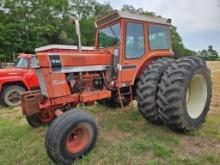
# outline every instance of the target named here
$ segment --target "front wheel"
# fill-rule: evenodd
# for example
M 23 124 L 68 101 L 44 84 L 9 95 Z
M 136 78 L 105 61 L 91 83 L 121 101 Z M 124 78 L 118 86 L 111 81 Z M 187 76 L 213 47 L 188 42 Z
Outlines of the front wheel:
M 61 116 L 54 120 L 48 130 L 45 142 L 47 152 L 49 157 L 57 164 L 69 164 L 73 163 L 74 160 L 82 158 L 82 156 L 87 154 L 94 146 L 97 140 L 98 132 L 96 121 L 90 114 L 83 111 L 79 111 L 71 110 L 67 112 L 66 112 Z
M 15 107 L 20 105 L 21 104 L 20 95 L 22 93 L 26 91 L 24 87 L 16 85 L 9 85 L 11 86 L 7 86 L 3 91 L 1 96 L 1 100 L 4 105 L 10 107 Z
M 26 116 L 26 118 L 27 122 L 30 126 L 34 128 L 38 128 L 43 126 L 47 126 L 49 123 L 48 121 L 48 123 L 41 120 L 40 116 L 38 114 L 34 114 L 36 115 Z

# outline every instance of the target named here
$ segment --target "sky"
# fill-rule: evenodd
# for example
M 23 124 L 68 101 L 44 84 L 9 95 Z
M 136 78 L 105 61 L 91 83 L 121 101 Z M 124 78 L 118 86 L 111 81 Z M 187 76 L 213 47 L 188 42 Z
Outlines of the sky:
M 105 2 L 109 2 L 112 7 L 116 9 L 120 10 L 123 5 L 125 4 L 134 6 L 136 8 L 142 8 L 147 11 L 155 12 L 158 15 L 160 15 L 166 18 L 172 18 L 172 24 L 177 27 L 178 32 L 182 38 L 185 47 L 196 51 L 204 49 L 207 49 L 208 45 L 213 45 L 213 48 L 218 51 L 220 56 L 220 0 L 96 0 L 101 3 Z

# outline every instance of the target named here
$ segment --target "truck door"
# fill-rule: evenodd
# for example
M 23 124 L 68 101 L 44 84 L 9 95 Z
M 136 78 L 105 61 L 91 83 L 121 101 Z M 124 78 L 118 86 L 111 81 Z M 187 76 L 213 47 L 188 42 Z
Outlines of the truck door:
M 134 78 L 134 76 L 138 67 L 138 65 L 141 59 L 144 55 L 146 51 L 145 44 L 145 39 L 144 34 L 145 32 L 144 27 L 144 23 L 142 23 L 134 21 L 127 21 L 126 24 L 125 36 L 124 53 L 124 57 L 122 61 L 121 72 L 121 78 L 122 86 L 125 86 L 132 85 L 132 82 Z

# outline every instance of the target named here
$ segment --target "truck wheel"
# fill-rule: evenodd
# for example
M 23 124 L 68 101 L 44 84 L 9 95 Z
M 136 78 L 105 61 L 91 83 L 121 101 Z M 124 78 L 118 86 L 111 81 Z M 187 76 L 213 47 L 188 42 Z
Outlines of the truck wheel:
M 159 112 L 161 116 L 169 127 L 174 130 L 182 132 L 187 132 L 192 130 L 198 128 L 205 119 L 209 109 L 211 98 L 212 89 L 211 85 L 211 81 L 210 72 L 205 63 L 202 59 L 195 57 L 185 57 L 179 59 L 175 62 L 170 65 L 163 75 L 162 80 L 159 86 L 158 99 L 159 108 Z
M 159 116 L 157 103 L 157 99 L 158 85 L 160 81 L 165 69 L 168 67 L 169 63 L 173 61 L 173 59 L 166 58 L 162 58 L 155 61 L 147 67 L 145 69 L 141 76 L 137 86 L 137 98 L 138 108 L 143 117 L 150 122 L 156 124 L 162 124 L 162 120 Z
M 95 120 L 90 114 L 83 111 L 79 111 L 71 110 L 66 112 L 62 115 L 54 120 L 48 130 L 45 141 L 45 144 L 48 155 L 56 164 L 69 164 L 73 163 L 73 161 L 81 158 L 89 152 L 94 146 L 97 140 L 98 132 L 98 130 L 97 125 Z
M 48 125 L 48 123 L 46 123 L 41 120 L 40 119 L 38 115 L 34 115 L 30 116 L 26 116 L 26 119 L 28 123 L 31 127 L 36 128 Z
M 7 86 L 3 91 L 1 96 L 1 100 L 2 102 L 5 106 L 14 107 L 19 106 L 21 104 L 20 95 L 22 93 L 26 91 L 24 87 L 16 85 L 10 85 L 12 86 Z

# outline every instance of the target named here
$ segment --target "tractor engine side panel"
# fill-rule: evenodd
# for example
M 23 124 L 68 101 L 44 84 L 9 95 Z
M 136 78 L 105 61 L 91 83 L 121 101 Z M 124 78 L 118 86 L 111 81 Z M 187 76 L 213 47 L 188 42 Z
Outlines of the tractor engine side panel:
M 66 76 L 64 73 L 53 73 L 52 75 L 49 68 L 41 68 L 43 69 L 38 69 L 37 72 L 38 76 L 40 80 L 40 84 L 41 90 L 43 95 L 47 96 L 49 98 L 54 98 L 58 97 L 67 96 L 71 94 L 70 91 L 67 81 Z

